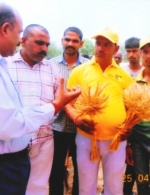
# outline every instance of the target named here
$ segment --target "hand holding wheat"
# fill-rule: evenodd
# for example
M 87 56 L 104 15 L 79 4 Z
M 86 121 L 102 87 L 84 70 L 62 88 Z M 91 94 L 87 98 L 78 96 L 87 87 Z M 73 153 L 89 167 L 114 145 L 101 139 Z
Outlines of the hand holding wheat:
M 75 104 L 75 106 L 76 110 L 80 117 L 81 116 L 85 117 L 88 116 L 92 122 L 93 120 L 94 122 L 94 117 L 97 115 L 101 114 L 103 111 L 103 110 L 107 105 L 108 96 L 107 96 L 103 93 L 102 93 L 104 88 L 108 85 L 106 84 L 104 85 L 97 85 L 96 90 L 94 90 L 90 87 L 88 87 L 84 89 L 82 89 L 82 93 L 81 94 L 78 98 Z M 98 153 L 98 149 L 96 143 L 96 133 L 95 129 L 93 129 L 92 134 L 92 141 L 91 156 L 91 160 L 93 161 L 97 161 L 99 157 Z
M 116 151 L 118 147 L 120 142 L 126 139 L 130 135 L 132 131 L 132 127 L 136 124 L 144 120 L 150 121 L 150 108 L 149 110 L 150 104 L 150 86 L 145 83 L 136 83 L 136 82 L 132 84 L 124 91 L 124 102 L 127 112 L 127 114 L 125 122 L 119 127 L 120 129 L 112 141 L 109 147 L 109 150 L 112 151 Z

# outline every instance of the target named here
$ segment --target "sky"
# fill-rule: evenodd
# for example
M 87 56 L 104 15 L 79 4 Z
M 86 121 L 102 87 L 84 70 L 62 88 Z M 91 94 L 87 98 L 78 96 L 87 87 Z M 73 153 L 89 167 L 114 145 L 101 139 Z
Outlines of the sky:
M 144 37 L 150 34 L 150 0 L 0 0 L 0 2 L 4 2 L 10 5 L 18 10 L 23 20 L 24 28 L 29 24 L 34 23 L 42 25 L 47 28 L 50 34 L 52 42 L 56 42 L 57 44 L 61 44 L 61 38 L 63 37 L 63 33 L 65 29 L 71 26 L 75 26 L 81 29 L 83 33 L 85 39 L 91 39 L 92 36 L 96 34 L 102 29 L 106 27 L 110 27 L 114 29 L 119 35 L 120 39 L 120 45 L 124 45 L 125 40 L 133 36 L 140 38 Z

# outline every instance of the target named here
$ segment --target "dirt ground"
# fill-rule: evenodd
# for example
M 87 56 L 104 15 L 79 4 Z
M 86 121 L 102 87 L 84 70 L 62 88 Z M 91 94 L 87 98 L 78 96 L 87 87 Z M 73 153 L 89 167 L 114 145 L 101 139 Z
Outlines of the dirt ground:
M 69 160 L 68 168 L 67 168 L 69 172 L 68 180 L 69 188 L 68 190 L 65 190 L 64 195 L 72 195 L 71 192 L 72 188 L 72 184 L 73 178 L 72 179 L 73 174 L 73 170 L 72 161 L 70 157 Z M 98 177 L 97 190 L 97 195 L 100 195 L 101 190 L 102 192 L 103 186 L 103 179 L 102 166 L 100 162 L 100 164 Z M 133 192 L 137 195 L 136 185 L 134 185 Z

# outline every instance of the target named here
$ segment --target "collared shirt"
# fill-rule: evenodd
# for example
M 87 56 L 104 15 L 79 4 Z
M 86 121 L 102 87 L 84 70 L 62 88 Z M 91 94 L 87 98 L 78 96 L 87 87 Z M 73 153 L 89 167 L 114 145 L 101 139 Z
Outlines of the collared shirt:
M 130 141 L 134 141 L 134 140 L 138 141 L 143 140 L 141 141 L 145 141 L 145 143 L 149 143 L 150 145 L 150 121 L 147 121 L 143 120 L 143 121 L 139 123 L 134 126 L 133 126 L 132 130 L 132 134 L 130 136 Z M 139 82 L 144 82 L 150 85 L 150 83 L 149 83 L 144 79 L 144 75 L 145 67 L 135 78 L 136 81 Z M 148 107 L 147 109 L 149 109 Z
M 31 138 L 31 133 L 35 131 L 43 124 L 48 122 L 54 115 L 55 110 L 52 104 L 48 104 L 41 106 L 35 106 L 31 108 L 27 107 L 23 107 L 22 101 L 18 91 L 16 87 L 12 81 L 7 68 L 7 61 L 3 58 L 1 59 L 0 60 L 0 87 L 1 91 L 0 100 L 0 148 L 0 154 L 8 153 L 12 153 L 24 149 L 28 144 Z
M 105 94 L 108 98 L 106 106 L 102 112 L 103 113 L 97 114 L 94 118 L 96 124 L 95 128 L 96 132 L 96 139 L 99 140 L 110 140 L 114 138 L 118 131 L 117 127 L 123 123 L 126 117 L 126 112 L 123 100 L 123 90 L 133 81 L 129 74 L 126 72 L 112 60 L 112 64 L 109 65 L 105 70 L 106 71 L 102 71 L 100 64 L 96 62 L 94 57 L 90 61 L 80 66 L 73 70 L 68 81 L 68 87 L 70 88 L 73 86 L 79 85 L 84 90 L 88 90 L 89 86 L 92 90 L 96 90 L 97 86 L 102 84 L 103 85 L 107 85 L 103 90 L 103 94 Z M 87 137 L 91 137 L 91 136 L 80 129 L 78 127 L 78 133 L 79 133 Z
M 132 77 L 134 78 L 135 77 L 141 72 L 141 69 L 142 71 L 144 67 L 142 65 L 141 67 L 138 71 L 134 72 L 129 68 L 129 65 L 123 65 L 125 66 L 121 66 L 124 70 L 128 72 L 131 76 Z
M 146 83 L 146 80 L 144 78 L 144 74 L 145 68 L 143 68 L 141 72 L 140 70 L 140 72 L 135 78 L 136 81 L 145 81 Z
M 13 56 L 14 57 L 9 57 L 8 61 L 9 63 L 9 72 L 14 83 L 18 88 L 22 97 L 23 102 L 23 106 L 27 107 L 34 106 L 40 106 L 53 101 L 54 99 L 55 93 L 57 89 L 59 80 L 59 74 L 56 66 L 52 65 L 48 60 L 44 59 L 39 63 L 36 64 L 32 67 L 27 64 L 23 59 L 20 54 L 20 51 Z M 38 131 L 34 132 L 32 136 L 32 140 L 31 144 L 34 144 L 38 142 L 42 142 L 52 138 L 53 133 L 52 130 L 51 125 L 52 121 L 50 119 L 48 123 L 43 123 L 43 124 Z
M 67 81 L 72 70 L 77 66 L 85 62 L 89 61 L 88 59 L 84 58 L 83 57 L 79 55 L 79 56 L 76 62 L 73 67 L 70 68 L 66 62 L 63 56 L 64 55 L 60 55 L 60 56 L 50 59 L 50 62 L 55 64 L 58 67 L 60 75 L 65 78 L 65 82 L 67 83 Z M 53 129 L 57 131 L 73 133 L 76 132 L 76 128 L 72 121 L 72 120 L 69 119 L 66 114 L 63 110 L 57 114 L 54 119 L 54 121 L 52 125 Z

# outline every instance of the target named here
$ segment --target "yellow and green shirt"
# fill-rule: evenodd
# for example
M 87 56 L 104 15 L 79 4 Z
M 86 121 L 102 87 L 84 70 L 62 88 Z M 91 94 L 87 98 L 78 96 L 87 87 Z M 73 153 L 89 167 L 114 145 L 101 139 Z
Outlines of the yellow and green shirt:
M 143 121 L 135 125 L 132 129 L 132 133 L 129 140 L 131 141 L 132 139 L 132 141 L 135 140 L 141 140 L 146 141 L 150 143 L 150 121 Z M 144 68 L 135 78 L 136 81 L 143 81 L 147 82 L 144 79 Z M 147 109 L 149 109 L 148 107 Z

